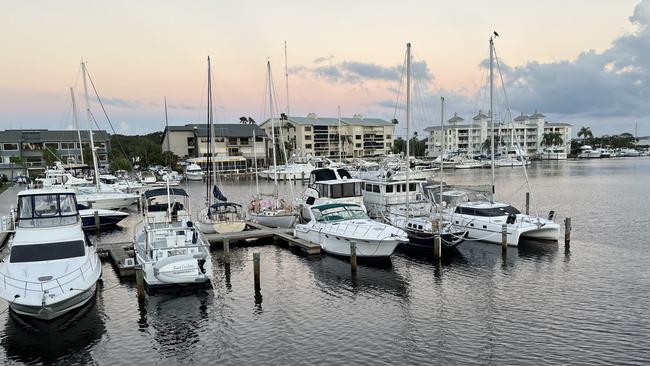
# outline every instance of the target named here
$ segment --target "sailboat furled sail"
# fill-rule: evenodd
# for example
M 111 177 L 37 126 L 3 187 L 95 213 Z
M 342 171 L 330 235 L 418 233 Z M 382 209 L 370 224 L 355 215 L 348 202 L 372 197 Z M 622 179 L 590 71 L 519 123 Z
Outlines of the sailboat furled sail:
M 227 196 L 226 198 L 216 184 L 213 187 L 213 191 L 212 191 L 214 198 L 220 201 L 224 201 L 222 202 L 228 201 Z

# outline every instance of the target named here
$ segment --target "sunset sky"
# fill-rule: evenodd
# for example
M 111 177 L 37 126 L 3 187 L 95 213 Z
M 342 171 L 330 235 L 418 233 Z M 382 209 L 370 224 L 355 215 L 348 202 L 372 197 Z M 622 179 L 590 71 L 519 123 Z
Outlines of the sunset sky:
M 439 97 L 447 97 L 447 118 L 455 112 L 466 118 L 487 107 L 484 95 L 485 69 L 480 67 L 488 55 L 488 39 L 494 29 L 501 35 L 496 42 L 512 114 L 542 112 L 549 120 L 573 123 L 575 132 L 583 125 L 591 126 L 594 134 L 632 132 L 637 121 L 639 135 L 650 135 L 650 28 L 650 0 L 625 0 L 607 1 L 577 0 L 517 1 L 513 0 L 477 1 L 276 1 L 58 1 L 1 1 L 0 18 L 0 128 L 69 128 L 71 124 L 69 86 L 75 86 L 79 104 L 83 102 L 79 63 L 84 58 L 118 133 L 144 133 L 164 128 L 163 96 L 168 98 L 170 124 L 205 122 L 206 56 L 212 56 L 217 109 L 217 123 L 236 122 L 241 115 L 262 119 L 266 59 L 271 59 L 280 107 L 286 106 L 284 82 L 284 40 L 288 45 L 291 116 L 314 112 L 322 116 L 334 116 L 339 104 L 344 115 L 362 114 L 369 117 L 393 118 L 406 42 L 413 42 L 416 91 L 413 104 L 415 131 L 440 122 Z M 102 128 L 111 131 L 96 102 L 90 105 Z M 398 109 L 397 118 L 403 120 L 403 111 Z

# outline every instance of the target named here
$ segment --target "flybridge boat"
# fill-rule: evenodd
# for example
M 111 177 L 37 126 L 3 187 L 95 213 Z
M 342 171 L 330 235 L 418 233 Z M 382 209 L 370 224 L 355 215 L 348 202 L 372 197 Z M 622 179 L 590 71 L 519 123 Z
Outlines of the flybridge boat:
M 580 148 L 580 154 L 577 156 L 580 158 L 602 158 L 603 156 L 603 151 L 600 149 L 594 149 L 589 145 L 585 145 Z
M 98 209 L 105 209 L 109 210 L 125 208 L 138 202 L 140 196 L 135 193 L 125 193 L 114 191 L 97 191 L 92 188 L 94 187 L 81 187 L 76 189 L 78 202 L 81 205 L 87 208 Z
M 558 147 L 548 147 L 550 148 L 546 148 L 540 155 L 541 160 L 566 160 L 567 158 L 567 153 L 566 153 L 564 148 Z
M 209 248 L 209 244 L 193 223 L 190 216 L 189 197 L 183 189 L 167 187 L 149 190 L 143 194 L 146 201 L 144 216 L 142 227 L 137 230 L 134 236 L 136 260 L 143 267 L 144 279 L 148 289 L 174 286 L 197 285 L 209 285 L 212 278 L 212 263 Z
M 35 189 L 18 193 L 18 210 L 15 222 L 15 232 L 9 243 L 8 255 L 0 264 L 0 296 L 8 301 L 12 310 L 19 314 L 46 320 L 51 320 L 85 304 L 90 301 L 95 294 L 96 284 L 101 276 L 101 264 L 95 248 L 88 240 L 82 230 L 82 224 L 76 206 L 75 194 L 72 190 L 56 189 Z
M 268 169 L 257 172 L 260 178 L 272 180 L 300 180 L 308 178 L 312 170 L 323 167 L 324 163 L 321 158 L 315 158 L 308 155 L 304 156 L 294 155 L 287 164 L 283 165 L 271 166 Z
M 201 181 L 205 178 L 205 174 L 199 165 L 195 163 L 190 163 L 190 164 L 186 166 L 184 175 L 186 180 L 189 181 Z
M 357 257 L 374 258 L 387 258 L 393 253 L 398 244 L 408 241 L 406 233 L 398 228 L 371 220 L 361 206 L 353 204 L 334 203 L 310 207 L 311 220 L 306 224 L 295 225 L 294 236 L 320 245 L 323 251 L 332 254 L 342 256 L 351 256 L 350 243 L 355 242 Z
M 479 193 L 457 189 L 442 192 L 443 206 L 449 206 L 445 218 L 454 224 L 465 228 L 468 232 L 468 237 L 494 243 L 500 244 L 502 239 L 502 225 L 507 224 L 507 244 L 511 246 L 518 246 L 521 238 L 527 238 L 549 241 L 557 241 L 559 238 L 560 226 L 553 221 L 554 212 L 550 213 L 548 218 L 541 218 L 524 214 L 509 204 L 498 202 L 493 202 L 487 197 Z
M 300 214 L 303 221 L 307 221 L 311 219 L 310 207 L 330 203 L 341 203 L 356 204 L 365 210 L 362 191 L 363 181 L 359 179 L 354 179 L 346 169 L 323 168 L 314 170 L 310 174 L 309 183 L 308 187 L 300 198 L 296 199 L 296 206 L 301 207 Z

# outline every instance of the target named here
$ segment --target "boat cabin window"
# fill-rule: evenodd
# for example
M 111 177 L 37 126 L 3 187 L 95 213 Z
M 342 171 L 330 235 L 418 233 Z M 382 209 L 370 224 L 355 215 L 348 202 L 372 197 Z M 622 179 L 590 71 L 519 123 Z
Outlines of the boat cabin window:
M 416 191 L 417 191 L 417 187 L 416 183 L 409 183 L 409 191 L 413 192 Z
M 39 194 L 37 195 L 31 195 L 21 196 L 18 203 L 19 223 L 19 227 L 45 227 L 74 224 L 78 219 L 77 215 L 76 200 L 73 194 Z
M 322 197 L 337 198 L 342 198 L 360 196 L 362 195 L 361 190 L 361 183 L 357 182 L 351 183 L 346 183 L 327 185 L 323 185 L 319 188 L 324 188 L 325 192 L 320 192 Z M 328 186 L 329 188 L 329 192 L 327 192 Z
M 368 219 L 368 216 L 366 212 L 358 206 L 350 205 L 352 206 L 335 206 L 331 207 L 327 206 L 325 208 L 319 207 L 313 208 L 312 210 L 314 217 L 317 222 L 327 222 L 348 220 L 359 219 Z
M 386 193 L 392 193 L 393 191 L 393 185 L 386 185 Z
M 380 193 L 380 186 L 378 185 L 373 185 L 373 192 L 376 193 Z
M 515 208 L 511 206 L 491 208 L 478 208 L 458 206 L 455 211 L 456 213 L 475 216 L 488 217 L 492 217 L 505 216 L 511 214 L 520 214 L 520 211 Z
M 84 256 L 85 252 L 84 244 L 84 240 L 62 242 L 22 245 L 15 245 L 11 247 L 10 259 L 10 263 L 33 262 L 55 260 L 71 258 Z

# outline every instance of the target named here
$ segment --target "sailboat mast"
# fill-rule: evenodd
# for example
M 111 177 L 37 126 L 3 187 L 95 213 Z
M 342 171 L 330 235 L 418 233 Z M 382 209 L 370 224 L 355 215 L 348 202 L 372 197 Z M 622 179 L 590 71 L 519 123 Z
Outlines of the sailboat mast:
M 259 190 L 258 169 L 257 161 L 256 146 L 256 137 L 255 126 L 253 126 L 253 147 L 254 163 L 256 190 L 256 194 L 257 192 L 256 198 L 259 199 L 260 195 Z
M 171 157 L 170 138 L 168 120 L 168 112 L 167 108 L 166 97 L 164 97 L 165 120 L 165 121 L 167 132 L 167 146 L 168 158 L 167 163 L 168 161 L 168 166 L 171 170 Z
M 84 93 L 87 113 L 89 126 L 89 133 L 90 145 L 93 162 L 95 184 L 97 191 L 100 191 L 100 187 L 98 173 L 98 167 L 97 158 L 95 152 L 94 141 L 92 127 L 92 115 L 90 109 L 88 93 L 87 84 L 87 73 L 86 66 L 84 62 L 81 63 L 83 76 Z M 82 150 L 82 156 L 83 154 L 83 148 Z
M 206 194 L 206 200 L 208 207 L 210 206 L 212 201 L 210 192 L 210 188 L 212 184 L 212 174 L 211 157 L 212 153 L 211 149 L 212 133 L 212 102 L 211 79 L 211 72 L 210 57 L 209 55 L 207 60 L 208 64 L 208 82 L 207 99 L 208 97 L 207 106 L 207 119 L 208 129 L 207 152 L 207 158 L 206 167 L 207 171 Z
M 444 130 L 445 108 L 445 98 L 441 96 L 441 141 L 440 146 L 441 144 L 440 177 L 440 198 L 439 207 L 442 207 L 443 197 L 443 181 L 444 153 L 445 141 Z
M 407 134 L 406 143 L 406 192 L 407 190 L 406 199 L 406 223 L 408 223 L 409 215 L 410 188 L 410 184 L 409 180 L 410 176 L 410 93 L 411 89 L 410 85 L 411 81 L 411 45 L 410 41 L 407 45 L 407 59 L 406 70 L 407 74 L 406 93 L 406 136 Z
M 284 44 L 285 64 L 285 75 L 286 95 L 286 107 L 287 113 L 286 111 L 287 116 L 290 116 L 290 112 L 289 93 L 289 87 L 288 72 L 287 51 L 287 43 L 285 39 Z
M 490 89 L 490 114 L 489 112 L 491 127 L 491 176 L 492 194 L 491 199 L 492 203 L 494 202 L 495 188 L 495 141 L 494 118 L 494 105 L 493 96 L 494 92 L 493 79 L 493 69 L 494 47 L 493 39 L 491 36 L 489 41 L 490 49 L 489 69 Z
M 83 166 L 84 162 L 83 151 L 81 136 L 79 127 L 78 118 L 76 107 L 76 103 L 73 89 L 74 88 L 70 87 L 71 98 L 72 102 L 73 117 L 74 123 L 74 127 L 77 131 L 78 138 L 79 142 L 79 147 L 81 158 L 81 163 Z
M 271 122 L 273 153 L 273 162 L 274 166 L 273 170 L 275 190 L 275 193 L 277 193 L 278 187 L 277 164 L 275 130 L 274 122 L 273 105 L 272 95 L 273 93 L 273 88 L 271 78 L 271 72 L 270 61 L 267 61 L 267 78 L 269 93 L 269 111 L 271 118 Z M 280 125 L 280 130 L 282 127 Z
M 339 161 L 342 165 L 343 161 L 342 158 L 342 154 L 341 127 L 341 117 L 340 106 L 338 106 L 338 133 L 339 147 L 338 145 L 339 153 Z

